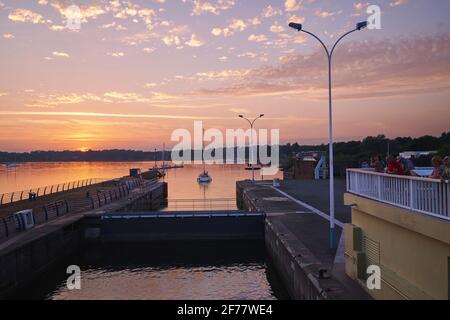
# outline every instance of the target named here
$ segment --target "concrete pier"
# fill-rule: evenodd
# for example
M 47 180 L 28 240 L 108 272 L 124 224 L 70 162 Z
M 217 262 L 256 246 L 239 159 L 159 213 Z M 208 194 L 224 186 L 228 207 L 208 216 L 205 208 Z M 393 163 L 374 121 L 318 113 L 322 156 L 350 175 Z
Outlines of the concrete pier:
M 265 225 L 265 240 L 267 252 L 291 298 L 312 300 L 321 299 L 368 299 L 368 295 L 349 278 L 345 274 L 344 261 L 342 248 L 334 249 L 329 249 L 329 222 L 325 213 L 310 204 L 316 205 L 321 202 L 321 206 L 327 205 L 327 193 L 320 195 L 318 188 L 314 189 L 311 185 L 317 183 L 316 181 L 299 181 L 296 187 L 283 181 L 281 188 L 276 189 L 268 182 L 253 183 L 249 181 L 242 181 L 237 183 L 237 201 L 239 209 L 247 209 L 251 211 L 264 212 L 266 216 Z M 301 200 L 310 202 L 309 203 L 298 201 L 291 195 L 293 190 L 297 191 L 305 189 L 304 195 L 311 194 L 315 197 L 303 196 Z M 339 217 L 344 218 L 348 209 L 343 206 L 338 206 Z M 336 240 L 339 244 L 342 229 L 338 227 Z
M 141 206 L 152 208 L 151 200 L 162 201 L 160 197 L 152 196 L 152 194 L 164 196 L 168 186 L 164 183 L 155 183 L 132 189 L 125 197 L 111 202 L 97 209 L 76 213 L 63 215 L 45 223 L 40 224 L 30 230 L 20 232 L 0 244 L 0 298 L 6 296 L 12 291 L 25 284 L 43 272 L 54 263 L 70 254 L 87 242 L 97 239 L 100 231 L 100 223 L 102 215 L 129 207 L 135 202 L 139 202 Z

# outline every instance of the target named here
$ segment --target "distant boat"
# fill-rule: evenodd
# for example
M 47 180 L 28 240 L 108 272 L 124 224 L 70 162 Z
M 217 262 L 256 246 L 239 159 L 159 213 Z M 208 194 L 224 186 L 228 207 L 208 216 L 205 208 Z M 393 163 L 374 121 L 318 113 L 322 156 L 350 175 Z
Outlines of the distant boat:
M 5 168 L 15 168 L 19 165 L 18 164 L 14 163 L 8 163 L 4 165 L 7 167 Z
M 256 166 L 252 168 L 252 167 L 249 163 L 246 168 L 245 169 L 245 170 L 250 171 L 255 170 L 253 171 L 257 171 L 261 170 L 261 167 L 258 167 Z
M 202 155 L 203 167 L 203 171 L 198 177 L 197 181 L 200 183 L 210 183 L 212 182 L 212 178 L 206 170 L 206 164 L 204 160 L 204 142 L 203 144 L 204 136 L 204 131 L 203 129 L 202 144 Z
M 201 183 L 208 183 L 212 182 L 212 178 L 207 171 L 204 170 L 199 176 L 198 178 L 198 182 Z

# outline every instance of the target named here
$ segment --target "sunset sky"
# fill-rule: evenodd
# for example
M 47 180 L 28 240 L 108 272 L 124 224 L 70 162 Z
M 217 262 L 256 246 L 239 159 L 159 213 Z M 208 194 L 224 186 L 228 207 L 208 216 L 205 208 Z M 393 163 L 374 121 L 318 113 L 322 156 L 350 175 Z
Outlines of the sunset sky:
M 131 0 L 64 1 L 50 0 L 0 0 L 0 151 L 127 148 L 148 150 L 161 147 L 164 141 L 171 147 L 170 137 L 173 129 L 184 128 L 193 130 L 193 120 L 204 120 L 206 128 L 247 128 L 238 115 L 256 116 L 264 112 L 267 116 L 258 123 L 259 128 L 280 128 L 282 142 L 317 143 L 326 142 L 328 134 L 327 83 L 327 64 L 324 52 L 316 40 L 287 28 L 288 21 L 302 22 L 306 29 L 319 35 L 330 45 L 339 35 L 353 28 L 356 22 L 368 19 L 367 4 L 379 5 L 382 10 L 382 30 L 362 30 L 346 38 L 336 52 L 334 63 L 335 111 L 335 136 L 337 140 L 360 139 L 368 135 L 385 134 L 390 137 L 402 136 L 437 135 L 450 129 L 450 0 L 381 0 L 372 2 L 304 0 Z M 66 8 L 72 4 L 81 7 L 83 17 L 80 31 L 66 29 Z

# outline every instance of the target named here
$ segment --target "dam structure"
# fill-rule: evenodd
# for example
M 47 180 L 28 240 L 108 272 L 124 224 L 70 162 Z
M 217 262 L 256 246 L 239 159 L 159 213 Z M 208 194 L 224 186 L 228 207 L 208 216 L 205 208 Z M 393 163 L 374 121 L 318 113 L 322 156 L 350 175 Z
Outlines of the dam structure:
M 178 210 L 172 210 L 170 206 L 163 210 L 168 201 L 168 184 L 144 174 L 134 177 L 128 177 L 102 182 L 93 188 L 80 190 L 66 198 L 60 193 L 57 198 L 48 198 L 50 203 L 27 201 L 14 203 L 15 209 L 22 209 L 33 206 L 32 219 L 36 224 L 20 231 L 16 224 L 18 217 L 12 217 L 13 221 L 5 223 L 7 217 L 3 215 L 3 230 L 0 239 L 0 297 L 6 298 L 47 271 L 54 265 L 80 248 L 102 244 L 155 244 L 159 246 L 189 243 L 257 243 L 265 250 L 268 262 L 272 265 L 290 299 L 368 299 L 367 294 L 344 274 L 345 261 L 337 259 L 338 254 L 326 249 L 326 220 L 314 213 L 314 209 L 297 203 L 292 197 L 273 187 L 272 181 L 252 182 L 248 180 L 237 182 L 235 205 L 227 204 L 227 209 L 219 208 L 224 199 L 217 199 L 217 207 L 213 199 L 207 199 L 205 209 L 188 210 L 185 204 Z M 195 200 L 193 208 L 200 208 Z M 143 250 L 143 255 L 152 253 Z

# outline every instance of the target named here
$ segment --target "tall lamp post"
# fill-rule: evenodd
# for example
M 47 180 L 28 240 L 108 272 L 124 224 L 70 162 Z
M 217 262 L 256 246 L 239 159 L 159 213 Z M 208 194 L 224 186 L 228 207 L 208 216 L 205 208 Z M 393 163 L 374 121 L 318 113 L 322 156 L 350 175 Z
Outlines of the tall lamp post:
M 253 148 L 254 146 L 253 133 L 254 123 L 259 119 L 265 116 L 266 115 L 262 114 L 261 115 L 253 120 L 253 121 L 247 118 L 242 115 L 239 115 L 239 118 L 241 118 L 245 120 L 250 124 L 251 130 L 251 146 L 252 144 L 251 151 L 251 163 L 252 179 L 253 183 L 255 182 L 254 163 L 253 165 L 254 152 Z
M 335 208 L 334 185 L 334 168 L 333 145 L 333 131 L 332 108 L 332 57 L 336 47 L 341 40 L 348 35 L 356 31 L 362 30 L 367 27 L 368 23 L 367 21 L 364 21 L 357 23 L 356 28 L 346 33 L 339 38 L 335 43 L 330 51 L 328 48 L 320 38 L 314 34 L 306 30 L 304 30 L 302 24 L 296 23 L 290 23 L 289 26 L 299 32 L 303 32 L 308 34 L 318 40 L 325 50 L 328 58 L 329 87 L 329 134 L 330 142 L 329 146 L 330 186 L 330 249 L 335 247 L 334 235 L 335 223 Z

